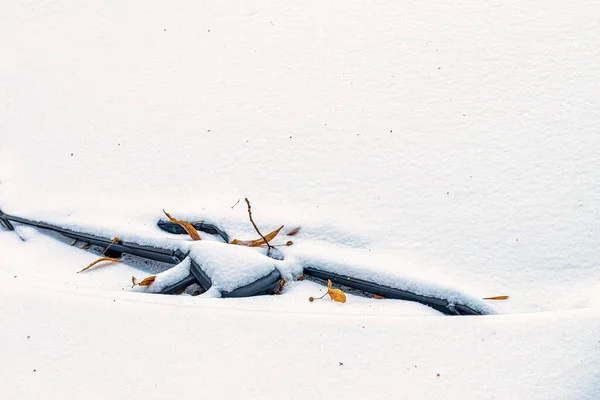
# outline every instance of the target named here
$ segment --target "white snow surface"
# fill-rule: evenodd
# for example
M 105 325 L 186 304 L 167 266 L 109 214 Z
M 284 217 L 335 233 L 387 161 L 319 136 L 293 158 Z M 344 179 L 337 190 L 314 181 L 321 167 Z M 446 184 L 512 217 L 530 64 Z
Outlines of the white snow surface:
M 286 3 L 271 1 L 226 2 L 86 1 L 1 2 L 0 24 L 0 207 L 4 212 L 114 238 L 190 252 L 210 273 L 216 288 L 200 296 L 146 294 L 189 273 L 188 260 L 161 274 L 165 267 L 131 258 L 76 274 L 99 255 L 57 237 L 20 225 L 15 232 L 0 231 L 0 391 L 2 399 L 45 398 L 250 398 L 593 399 L 600 399 L 600 101 L 600 6 L 593 2 L 540 1 L 322 2 Z M 366 298 L 349 293 L 345 305 L 319 298 L 327 289 L 312 280 L 296 281 L 303 265 L 311 264 L 396 287 L 454 296 L 498 315 L 449 318 L 416 303 Z M 178 218 L 216 223 L 236 239 L 256 239 L 243 197 L 251 199 L 253 216 L 263 233 L 286 224 L 278 239 L 285 261 L 268 260 L 259 250 L 227 245 L 204 233 L 200 243 L 156 229 L 164 209 Z M 218 298 L 218 290 L 230 290 L 278 268 L 288 280 L 281 295 L 239 299 Z M 131 277 L 141 278 L 158 275 L 150 288 L 131 288 Z M 484 302 L 481 298 L 509 294 L 508 301 Z M 284 234 L 300 225 L 297 236 Z
M 222 291 L 228 292 L 251 283 L 271 273 L 276 267 L 274 260 L 258 252 L 251 248 L 220 243 L 212 242 L 198 243 L 193 246 L 190 256 L 197 260 L 199 266 L 210 278 L 214 287 Z

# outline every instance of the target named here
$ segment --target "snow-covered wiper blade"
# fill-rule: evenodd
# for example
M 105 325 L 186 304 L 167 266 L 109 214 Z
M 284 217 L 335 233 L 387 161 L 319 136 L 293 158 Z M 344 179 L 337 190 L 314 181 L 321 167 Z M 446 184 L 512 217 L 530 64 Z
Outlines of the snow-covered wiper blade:
M 14 227 L 11 222 L 17 223 L 41 229 L 58 233 L 71 239 L 107 248 L 105 255 L 119 259 L 123 253 L 143 258 L 170 264 L 178 264 L 188 258 L 188 254 L 180 249 L 173 250 L 139 244 L 132 242 L 111 239 L 87 233 L 80 232 L 39 221 L 32 220 L 3 213 L 0 209 L 0 223 L 5 229 L 13 231 Z M 266 275 L 248 284 L 229 291 L 221 291 L 221 297 L 247 297 L 269 293 L 275 290 L 281 277 L 280 272 L 276 269 Z M 212 287 L 211 279 L 194 259 L 190 257 L 190 266 L 188 275 L 174 283 L 166 286 L 158 292 L 162 294 L 174 294 L 195 283 L 199 285 L 205 292 Z M 196 229 L 210 234 L 217 234 L 227 241 L 229 236 L 213 224 L 195 223 Z M 180 228 L 177 224 L 161 221 L 158 226 L 162 229 L 176 233 L 181 233 L 174 225 Z
M 230 262 L 229 268 L 237 273 L 241 264 L 245 263 L 247 254 L 240 253 L 249 250 L 240 246 L 224 247 L 220 243 L 208 242 L 190 247 L 189 242 L 183 242 L 168 249 L 155 246 L 144 245 L 130 241 L 116 240 L 88 233 L 79 232 L 55 225 L 6 214 L 0 210 L 0 223 L 5 229 L 14 230 L 13 223 L 22 224 L 58 233 L 69 238 L 107 248 L 106 256 L 118 258 L 124 253 L 143 258 L 176 265 L 162 274 L 174 271 L 168 279 L 156 280 L 152 292 L 164 294 L 172 294 L 179 293 L 192 284 L 198 284 L 204 291 L 215 290 L 212 279 L 222 273 L 211 262 L 216 257 L 226 258 Z M 494 312 L 479 301 L 452 289 L 442 290 L 434 285 L 423 291 L 418 282 L 408 281 L 408 284 L 397 286 L 374 282 L 362 275 L 356 269 L 348 275 L 344 264 L 332 264 L 331 260 L 316 257 L 295 261 L 302 269 L 303 274 L 317 279 L 328 280 L 363 292 L 388 298 L 416 302 L 427 306 L 447 315 L 482 315 Z M 253 252 L 259 271 L 253 270 L 249 278 L 241 284 L 228 287 L 221 278 L 217 289 L 221 297 L 245 297 L 277 293 L 282 275 L 278 268 L 280 260 L 268 251 L 266 255 Z M 218 236 L 226 243 L 230 243 L 230 236 L 225 230 L 215 224 L 193 221 L 192 225 L 199 231 Z M 179 224 L 160 220 L 157 225 L 161 230 L 174 234 L 186 234 L 185 230 Z M 238 252 L 244 257 L 237 257 Z

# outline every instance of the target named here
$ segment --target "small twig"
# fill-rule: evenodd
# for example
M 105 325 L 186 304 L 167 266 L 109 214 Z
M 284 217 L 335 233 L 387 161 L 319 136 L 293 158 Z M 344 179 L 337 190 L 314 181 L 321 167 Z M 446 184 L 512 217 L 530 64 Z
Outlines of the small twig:
M 102 253 L 103 255 L 106 254 L 106 253 L 112 245 L 118 242 L 119 242 L 120 239 L 117 237 L 116 236 L 113 240 L 113 242 L 108 245 L 104 250 Z
M 245 200 L 248 206 L 248 210 L 249 218 L 256 231 L 264 241 L 268 247 L 269 251 L 272 247 L 263 235 L 259 230 L 257 226 L 253 220 L 251 209 L 251 206 L 249 201 L 248 198 L 245 198 Z
M 239 198 L 238 201 L 232 206 L 231 207 L 232 210 L 238 203 L 239 205 L 240 200 Z

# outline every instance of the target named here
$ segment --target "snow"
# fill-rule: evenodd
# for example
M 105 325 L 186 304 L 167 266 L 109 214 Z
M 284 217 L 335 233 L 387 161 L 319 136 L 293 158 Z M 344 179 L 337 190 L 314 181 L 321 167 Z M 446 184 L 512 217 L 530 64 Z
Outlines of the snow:
M 219 243 L 196 243 L 189 255 L 196 260 L 203 271 L 207 273 L 215 287 L 222 291 L 232 291 L 237 288 L 247 285 L 267 275 L 276 269 L 275 261 L 265 255 L 261 254 L 250 248 Z
M 114 238 L 193 252 L 195 259 L 213 258 L 208 268 L 219 288 L 234 287 L 277 267 L 288 280 L 282 295 L 243 299 L 155 295 L 131 286 L 131 278 L 160 274 L 156 284 L 171 274 L 187 274 L 187 261 L 161 275 L 166 266 L 128 258 L 76 274 L 99 255 L 27 227 L 0 233 L 0 341 L 2 398 L 76 397 L 108 398 L 206 396 L 221 398 L 386 398 L 597 399 L 600 395 L 600 273 L 600 178 L 599 109 L 600 85 L 598 4 L 531 0 L 516 2 L 342 2 L 287 4 L 266 0 L 222 4 L 145 2 L 5 2 L 0 9 L 0 181 L 0 207 L 4 212 Z M 322 284 L 296 280 L 301 266 L 310 261 L 339 272 L 347 271 L 401 288 L 451 293 L 498 314 L 484 317 L 446 317 L 418 304 L 349 295 L 346 304 L 306 299 L 324 293 Z M 286 260 L 270 260 L 257 250 L 225 245 L 205 233 L 201 244 L 156 229 L 163 209 L 181 219 L 215 222 L 236 239 L 256 239 L 243 198 L 250 198 L 254 218 L 262 231 L 301 226 L 298 236 L 277 238 Z M 482 302 L 481 297 L 509 295 L 508 301 Z
M 152 285 L 148 286 L 143 286 L 138 290 L 145 291 L 154 293 L 158 293 L 167 287 L 175 284 L 181 281 L 185 278 L 190 274 L 190 260 L 191 259 L 187 258 L 173 267 L 159 274 L 155 275 L 156 277 Z

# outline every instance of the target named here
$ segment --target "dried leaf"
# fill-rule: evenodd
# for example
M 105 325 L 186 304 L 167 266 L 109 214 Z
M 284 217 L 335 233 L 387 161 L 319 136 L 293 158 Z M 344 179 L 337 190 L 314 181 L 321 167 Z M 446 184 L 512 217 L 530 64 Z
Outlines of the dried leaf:
M 302 281 L 306 278 L 304 277 L 306 276 L 302 275 L 296 280 L 301 281 Z
M 373 297 L 375 299 L 385 299 L 385 297 L 380 295 L 374 294 Z
M 329 289 L 328 292 L 332 300 L 336 301 L 337 302 L 345 303 L 346 301 L 346 297 L 344 293 L 339 289 Z
M 85 243 L 87 244 L 84 244 L 81 248 L 85 250 L 89 249 L 91 246 L 91 244 L 89 243 Z
M 107 261 L 116 262 L 118 263 L 123 261 L 118 259 L 109 257 L 101 257 L 90 264 L 86 267 L 84 268 L 80 271 L 77 273 L 83 272 L 91 268 L 97 264 L 101 262 Z
M 252 240 L 242 241 L 235 239 L 230 242 L 230 244 L 235 244 L 243 246 L 253 247 L 257 247 L 266 244 L 264 240 L 261 237 L 260 239 Z M 267 243 L 274 239 L 278 234 L 284 226 L 282 224 L 282 226 L 266 235 L 265 236 Z
M 501 296 L 488 297 L 482 299 L 486 300 L 506 300 L 510 297 L 507 295 L 503 295 Z
M 282 278 L 281 280 L 280 278 L 278 292 L 276 293 L 280 293 L 282 292 L 286 282 L 285 279 Z
M 149 286 L 155 281 L 156 277 L 157 276 L 149 276 L 141 281 L 138 285 L 141 286 Z
M 301 227 L 297 227 L 288 232 L 287 233 L 288 236 L 293 236 L 297 234 L 301 229 Z
M 132 282 L 132 288 L 136 286 L 136 282 L 137 280 L 133 275 L 131 280 Z
M 346 301 L 346 297 L 344 293 L 339 289 L 331 289 L 332 284 L 331 280 L 328 280 L 328 293 L 331 299 L 337 302 L 345 303 Z
M 174 294 L 179 295 L 183 293 L 187 288 L 188 287 L 181 289 Z
M 193 225 L 188 222 L 176 219 L 164 210 L 163 209 L 164 214 L 168 217 L 171 222 L 174 222 L 180 225 L 188 234 L 194 241 L 199 240 L 201 240 L 200 236 L 196 229 L 195 229 Z

